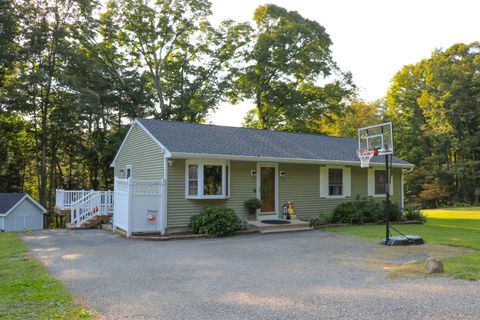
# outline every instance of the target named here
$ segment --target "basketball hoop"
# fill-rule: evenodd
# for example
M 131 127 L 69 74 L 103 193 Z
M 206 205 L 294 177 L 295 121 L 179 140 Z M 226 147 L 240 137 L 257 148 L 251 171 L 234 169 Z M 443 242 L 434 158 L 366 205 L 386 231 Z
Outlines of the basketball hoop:
M 358 149 L 357 150 L 357 156 L 359 157 L 361 164 L 361 168 L 367 168 L 369 167 L 369 163 L 371 159 L 375 154 L 375 149 L 369 150 L 371 149 L 360 148 Z

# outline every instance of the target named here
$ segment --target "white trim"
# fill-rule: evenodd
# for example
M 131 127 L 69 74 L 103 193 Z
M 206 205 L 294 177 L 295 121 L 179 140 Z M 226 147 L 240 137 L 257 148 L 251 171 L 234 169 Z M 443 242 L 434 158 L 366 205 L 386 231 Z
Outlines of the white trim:
M 401 178 L 400 176 L 401 182 L 401 193 L 400 195 L 401 199 L 400 204 L 401 202 L 401 209 L 403 210 L 405 208 L 404 201 L 405 201 L 404 196 L 404 174 L 402 169 Z
M 213 159 L 186 159 L 185 164 L 185 199 L 195 199 L 199 200 L 210 199 L 227 199 L 231 196 L 229 191 L 226 195 L 226 186 L 231 184 L 226 181 L 226 166 L 228 165 L 230 169 L 230 161 L 226 161 Z M 205 165 L 214 165 L 222 167 L 222 195 L 203 195 L 204 177 L 204 169 L 203 169 Z M 189 165 L 198 165 L 197 174 L 198 174 L 197 179 L 198 186 L 197 189 L 197 195 L 189 195 L 188 190 L 189 192 L 189 169 Z
M 150 131 L 146 129 L 144 125 L 136 118 L 132 123 L 115 156 L 111 164 L 110 163 L 110 167 L 115 167 L 115 164 L 119 155 L 125 144 L 135 125 L 139 125 L 139 127 L 143 129 L 146 134 L 164 151 L 164 155 L 165 157 L 169 157 L 171 156 L 171 152 L 159 141 L 152 135 Z
M 265 219 L 266 216 L 273 216 L 278 217 L 278 203 L 279 199 L 278 194 L 279 193 L 278 186 L 279 181 L 278 176 L 278 163 L 259 163 L 261 162 L 257 163 L 256 186 L 256 195 L 258 199 L 261 199 L 261 189 L 260 191 L 261 183 L 261 167 L 271 167 L 275 168 L 275 193 L 274 197 L 275 197 L 274 203 L 275 207 L 274 212 L 269 212 L 261 213 L 260 210 L 257 214 L 257 218 L 262 217 L 260 218 Z
M 23 197 L 6 212 L 7 213 L 0 214 L 0 217 L 5 217 L 9 215 L 19 204 L 27 198 L 29 200 L 38 208 L 42 211 L 42 215 L 43 214 L 47 213 L 47 210 L 42 206 L 28 194 L 24 194 L 26 195 Z
M 319 177 L 320 183 L 320 197 L 330 199 L 342 199 L 346 198 L 351 197 L 351 168 L 346 166 L 336 165 L 328 165 L 320 167 L 320 173 Z M 342 195 L 329 195 L 329 169 L 342 169 Z M 322 177 L 322 168 L 324 168 L 325 177 Z M 346 175 L 346 169 L 350 169 L 349 175 Z M 350 183 L 346 183 L 346 179 L 350 179 Z M 349 193 L 346 187 L 350 187 Z M 325 189 L 322 192 L 322 188 Z
M 184 152 L 171 152 L 171 158 L 176 158 L 180 159 L 189 158 L 197 158 L 201 159 L 205 158 L 214 159 L 219 159 L 245 161 L 259 161 L 281 163 L 297 163 L 318 164 L 349 165 L 360 166 L 360 161 L 351 161 L 329 160 L 323 160 L 296 158 L 277 158 L 273 157 L 251 156 L 232 155 L 214 154 L 186 153 Z M 407 168 L 412 168 L 415 166 L 412 164 L 403 164 L 393 163 L 392 166 L 394 167 Z M 370 162 L 371 165 L 382 165 L 382 162 Z
M 167 213 L 168 215 L 168 194 L 167 196 L 168 190 L 168 159 L 165 155 L 164 158 L 164 181 L 163 186 L 164 190 L 162 195 L 163 199 L 162 218 L 161 233 L 164 234 L 167 228 L 168 220 Z

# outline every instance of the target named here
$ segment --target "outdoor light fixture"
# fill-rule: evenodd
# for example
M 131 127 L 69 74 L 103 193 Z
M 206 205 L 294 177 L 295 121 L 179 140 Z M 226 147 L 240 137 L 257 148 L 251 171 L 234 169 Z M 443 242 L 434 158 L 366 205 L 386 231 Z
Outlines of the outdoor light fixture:
M 286 172 L 284 171 L 280 171 L 279 174 L 281 177 L 285 177 L 286 176 Z
M 251 176 L 256 176 L 256 170 L 251 170 Z
M 173 160 L 168 160 L 168 165 L 171 166 L 175 163 L 174 162 Z

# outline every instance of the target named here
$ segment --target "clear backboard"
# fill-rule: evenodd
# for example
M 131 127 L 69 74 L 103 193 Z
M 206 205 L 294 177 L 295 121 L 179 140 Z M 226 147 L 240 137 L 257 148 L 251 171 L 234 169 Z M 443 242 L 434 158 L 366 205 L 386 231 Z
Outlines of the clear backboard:
M 368 167 L 370 159 L 374 156 L 381 155 L 386 155 L 393 154 L 393 148 L 394 144 L 393 139 L 393 127 L 391 122 L 389 122 L 357 129 L 358 131 L 358 141 L 357 154 L 361 162 L 361 167 Z

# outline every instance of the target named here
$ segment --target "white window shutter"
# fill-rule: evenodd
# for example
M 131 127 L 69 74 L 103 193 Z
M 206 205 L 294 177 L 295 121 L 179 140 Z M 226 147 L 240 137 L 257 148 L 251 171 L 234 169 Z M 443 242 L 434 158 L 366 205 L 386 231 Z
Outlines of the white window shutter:
M 349 167 L 345 167 L 343 170 L 343 196 L 348 197 L 352 196 L 351 195 L 351 168 Z
M 328 168 L 326 167 L 320 167 L 320 197 L 327 197 L 328 195 Z
M 393 189 L 394 183 L 394 177 L 392 173 L 390 176 L 390 189 L 389 191 L 390 195 L 393 195 L 394 187 Z
M 368 196 L 374 196 L 375 190 L 375 172 L 373 168 L 368 168 Z

